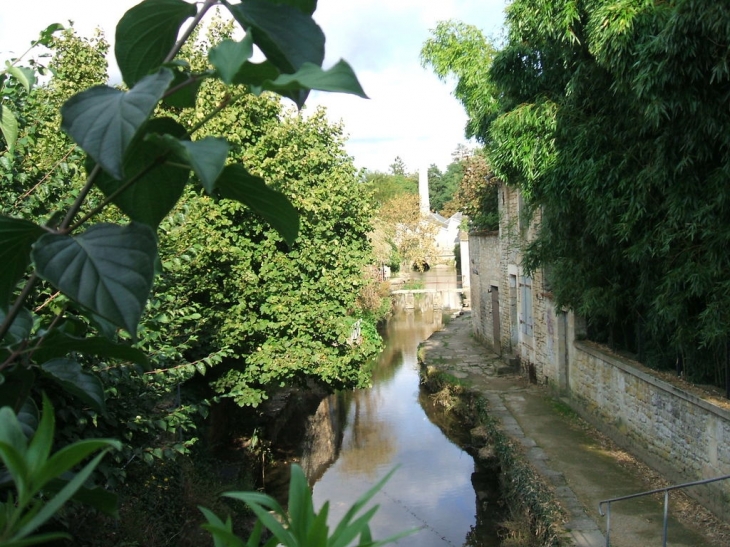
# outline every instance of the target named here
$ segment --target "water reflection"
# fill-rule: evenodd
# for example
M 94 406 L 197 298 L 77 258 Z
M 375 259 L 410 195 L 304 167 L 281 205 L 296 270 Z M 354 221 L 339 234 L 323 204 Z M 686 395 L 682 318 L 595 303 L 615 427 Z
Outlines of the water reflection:
M 419 404 L 417 349 L 419 343 L 441 326 L 441 313 L 430 311 L 400 312 L 388 323 L 386 347 L 375 365 L 372 388 L 331 397 L 322 405 L 320 419 L 327 422 L 326 433 L 311 432 L 308 436 L 309 446 L 323 446 L 327 449 L 319 455 L 306 454 L 302 460 L 305 469 L 311 469 L 310 483 L 314 483 L 314 499 L 318 507 L 330 499 L 330 523 L 340 518 L 354 501 L 396 465 L 400 468 L 373 501 L 381 505 L 372 522 L 373 535 L 377 540 L 410 528 L 421 528 L 418 533 L 399 540 L 398 545 L 423 547 L 448 545 L 461 546 L 475 523 L 476 501 L 472 480 L 474 469 L 473 459 L 445 437 L 439 428 L 430 421 Z M 331 435 L 329 443 L 315 438 Z M 497 545 L 495 541 L 478 545 Z

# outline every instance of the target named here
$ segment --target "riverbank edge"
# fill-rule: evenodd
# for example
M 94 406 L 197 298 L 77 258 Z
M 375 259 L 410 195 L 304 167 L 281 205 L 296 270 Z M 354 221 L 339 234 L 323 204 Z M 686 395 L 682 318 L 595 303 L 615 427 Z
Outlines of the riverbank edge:
M 430 394 L 436 403 L 444 407 L 471 430 L 470 445 L 461 447 L 473 456 L 479 465 L 491 468 L 500 474 L 500 486 L 508 517 L 502 525 L 506 545 L 517 547 L 563 547 L 570 545 L 563 525 L 567 519 L 566 512 L 558 501 L 553 490 L 534 467 L 529 462 L 525 454 L 515 441 L 501 429 L 501 421 L 490 413 L 490 403 L 484 395 L 470 388 L 462 381 L 427 364 L 423 358 L 424 352 L 419 349 L 419 358 L 421 383 Z

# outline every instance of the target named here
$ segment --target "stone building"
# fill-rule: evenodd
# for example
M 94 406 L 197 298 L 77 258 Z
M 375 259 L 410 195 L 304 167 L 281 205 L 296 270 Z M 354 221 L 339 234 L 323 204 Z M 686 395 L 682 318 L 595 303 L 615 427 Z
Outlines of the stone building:
M 472 314 L 475 334 L 492 347 L 498 354 L 518 360 L 523 370 L 533 381 L 549 384 L 561 391 L 567 388 L 569 341 L 576 338 L 576 322 L 573 315 L 556 308 L 542 270 L 530 276 L 523 269 L 521 262 L 521 245 L 530 238 L 538 218 L 531 223 L 526 220 L 521 195 L 518 189 L 502 185 L 499 191 L 500 222 L 498 231 L 469 234 L 472 298 Z
M 544 271 L 537 271 L 530 277 L 523 268 L 521 250 L 533 235 L 540 218 L 538 213 L 529 220 L 525 216 L 521 193 L 518 189 L 502 185 L 498 194 L 500 219 L 498 232 L 469 233 L 469 256 L 473 333 L 501 356 L 512 361 L 531 382 L 545 384 L 561 395 L 580 415 L 675 484 L 730 475 L 730 412 L 719 405 L 662 379 L 635 360 L 619 355 L 600 345 L 586 340 L 584 322 L 571 311 L 556 308 Z M 730 480 L 686 490 L 721 518 L 730 519 Z

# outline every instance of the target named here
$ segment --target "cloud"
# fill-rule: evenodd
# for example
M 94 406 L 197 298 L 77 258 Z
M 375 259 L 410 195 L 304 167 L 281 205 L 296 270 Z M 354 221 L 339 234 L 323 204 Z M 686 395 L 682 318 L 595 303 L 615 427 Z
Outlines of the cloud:
M 334 121 L 344 120 L 345 130 L 350 136 L 347 146 L 348 152 L 355 157 L 357 166 L 385 170 L 396 156 L 400 156 L 410 170 L 416 170 L 422 163 L 446 163 L 457 143 L 462 141 L 466 117 L 460 105 L 454 100 L 446 86 L 432 83 L 435 78 L 415 63 L 409 65 L 392 66 L 378 72 L 361 72 L 359 76 L 363 86 L 370 99 L 366 100 L 351 96 L 319 93 L 313 94 L 308 104 L 312 106 L 321 105 L 326 106 L 329 118 Z
M 438 21 L 455 18 L 480 27 L 489 35 L 495 34 L 502 23 L 505 2 L 501 0 L 449 0 L 425 2 L 421 0 L 352 0 L 345 5 L 335 2 L 320 2 L 316 18 L 327 36 L 327 64 L 344 57 L 355 69 L 370 101 L 327 94 L 313 94 L 310 104 L 327 106 L 331 121 L 342 120 L 350 137 L 346 147 L 357 166 L 377 170 L 386 170 L 396 156 L 401 156 L 410 170 L 434 163 L 443 169 L 451 160 L 451 153 L 464 139 L 466 116 L 461 106 L 451 95 L 452 86 L 439 81 L 431 72 L 420 66 L 420 48 Z
M 108 39 L 113 37 L 116 23 L 128 9 L 138 2 L 131 0 L 109 0 L 102 2 L 95 0 L 76 0 L 69 2 L 54 0 L 33 0 L 24 2 L 6 2 L 3 8 L 3 15 L 0 19 L 0 59 L 5 59 L 13 55 L 18 55 L 24 52 L 33 40 L 37 38 L 40 32 L 50 24 L 60 23 L 68 27 L 70 19 L 80 34 L 89 37 L 97 26 L 104 30 Z
M 461 106 L 451 95 L 452 86 L 439 81 L 433 74 L 420 66 L 420 48 L 438 21 L 452 18 L 476 25 L 490 35 L 496 34 L 503 21 L 503 10 L 507 0 L 348 0 L 320 0 L 315 17 L 327 36 L 327 67 L 344 58 L 352 65 L 370 97 L 369 101 L 337 94 L 312 94 L 309 104 L 327 106 L 331 121 L 342 120 L 350 139 L 346 146 L 357 166 L 385 171 L 396 156 L 401 156 L 410 170 L 433 163 L 444 169 L 450 161 L 450 153 L 464 140 L 463 133 L 466 117 Z M 127 10 L 138 2 L 131 0 L 76 0 L 72 2 L 53 0 L 34 0 L 23 2 L 8 2 L 0 19 L 0 60 L 22 52 L 44 27 L 52 23 L 73 20 L 80 34 L 89 36 L 97 26 L 105 31 L 107 39 L 112 42 L 116 23 Z

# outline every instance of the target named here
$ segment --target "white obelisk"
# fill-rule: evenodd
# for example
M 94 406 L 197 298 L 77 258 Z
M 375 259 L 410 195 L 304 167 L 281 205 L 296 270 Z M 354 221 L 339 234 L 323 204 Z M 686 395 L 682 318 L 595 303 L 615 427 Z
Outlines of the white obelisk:
M 430 210 L 429 188 L 428 183 L 428 168 L 426 165 L 422 165 L 419 171 L 419 188 L 420 208 L 421 214 L 428 214 Z

